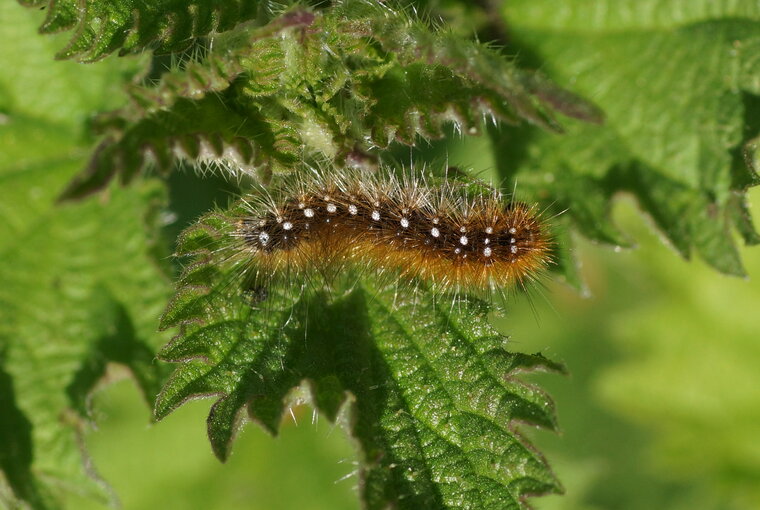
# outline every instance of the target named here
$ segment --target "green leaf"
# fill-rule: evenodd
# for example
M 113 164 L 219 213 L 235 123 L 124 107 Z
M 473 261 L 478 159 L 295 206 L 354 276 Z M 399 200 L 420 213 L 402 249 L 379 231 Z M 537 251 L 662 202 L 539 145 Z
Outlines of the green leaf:
M 33 217 L 25 229 L 14 233 L 0 251 L 2 286 L 0 290 L 0 339 L 4 349 L 4 371 L 13 382 L 4 398 L 15 401 L 13 408 L 20 422 L 28 422 L 31 441 L 23 445 L 23 456 L 10 451 L 11 461 L 4 467 L 16 496 L 39 508 L 48 507 L 30 487 L 47 485 L 46 492 L 57 493 L 63 490 L 73 490 L 101 498 L 111 498 L 82 457 L 81 436 L 89 412 L 86 403 L 90 392 L 112 371 L 107 368 L 115 362 L 127 367 L 135 378 L 147 401 L 151 402 L 162 380 L 161 368 L 155 364 L 155 319 L 165 298 L 167 283 L 151 256 L 143 222 L 147 204 L 159 197 L 155 185 L 115 193 L 105 205 L 94 201 L 58 209 L 50 207 Z M 25 472 L 30 473 L 23 483 L 15 483 L 12 477 Z M 0 444 L 14 448 L 21 445 L 6 438 Z M 17 178 L 15 183 L 33 191 L 33 187 Z M 14 203 L 13 197 L 3 196 L 3 203 Z M 36 185 L 40 185 L 40 175 L 32 173 Z M 42 179 L 42 185 L 50 184 L 50 179 Z
M 163 380 L 162 367 L 155 363 L 155 348 L 162 338 L 155 334 L 157 317 L 167 297 L 168 280 L 160 267 L 155 236 L 158 229 L 156 209 L 166 200 L 157 182 L 146 182 L 130 190 L 115 190 L 97 199 L 56 208 L 55 201 L 62 188 L 87 160 L 87 120 L 92 112 L 121 105 L 115 90 L 134 73 L 140 62 L 110 61 L 85 69 L 74 63 L 54 63 L 48 46 L 55 42 L 34 35 L 35 13 L 4 2 L 0 8 L 0 39 L 17 41 L 24 52 L 0 49 L 0 67 L 19 71 L 0 75 L 0 239 L 0 431 L 0 468 L 3 472 L 0 499 L 13 507 L 58 508 L 61 494 L 72 491 L 108 502 L 114 497 L 98 477 L 83 448 L 83 436 L 89 416 L 88 397 L 99 384 L 118 375 L 117 364 L 133 374 L 146 400 L 151 402 Z M 35 80 L 19 79 L 27 74 Z
M 512 1 L 504 11 L 514 45 L 511 49 L 545 71 L 560 84 L 567 84 L 602 107 L 608 119 L 603 126 L 567 122 L 567 133 L 560 138 L 534 129 L 520 132 L 511 128 L 492 132 L 501 177 L 516 181 L 524 191 L 568 212 L 578 230 L 593 240 L 624 247 L 631 244 L 610 220 L 611 200 L 620 192 L 631 193 L 677 251 L 687 259 L 695 251 L 711 266 L 730 275 L 745 274 L 731 234 L 735 227 L 749 243 L 757 239 L 742 198 L 746 187 L 759 183 L 756 172 L 743 163 L 743 147 L 760 132 L 757 64 L 760 57 L 760 9 L 754 0 L 725 3 L 637 1 L 624 9 L 616 2 L 584 2 L 580 0 L 563 3 L 560 9 L 551 1 Z
M 162 328 L 180 326 L 180 334 L 160 352 L 163 359 L 181 363 L 157 399 L 155 414 L 160 419 L 189 399 L 210 396 L 218 397 L 208 417 L 208 432 L 214 452 L 222 460 L 229 458 L 233 437 L 246 415 L 275 434 L 289 405 L 306 399 L 331 421 L 339 421 L 356 440 L 359 451 L 361 498 L 367 508 L 437 509 L 442 508 L 524 508 L 525 497 L 562 490 L 542 457 L 515 430 L 518 423 L 556 430 L 553 404 L 542 390 L 519 381 L 517 374 L 539 370 L 563 371 L 562 367 L 540 356 L 508 352 L 508 339 L 494 331 L 486 316 L 489 306 L 477 301 L 434 300 L 426 292 L 375 285 L 367 281 L 358 282 L 345 294 L 309 289 L 298 295 L 272 287 L 264 300 L 251 292 L 239 291 L 241 275 L 227 257 L 233 213 L 213 213 L 183 233 L 178 250 L 189 259 L 178 290 L 162 318 Z
M 114 192 L 105 204 L 94 201 L 61 208 L 47 207 L 30 218 L 22 228 L 5 237 L 0 253 L 2 287 L 0 291 L 0 342 L 3 352 L 3 372 L 10 382 L 0 390 L 22 429 L 11 424 L 1 432 L 0 449 L 7 462 L 2 467 L 16 496 L 36 508 L 55 507 L 53 496 L 70 489 L 101 499 L 113 498 L 88 464 L 81 444 L 85 418 L 89 418 L 88 395 L 103 381 L 117 374 L 110 367 L 115 363 L 128 368 L 149 403 L 153 400 L 163 378 L 161 367 L 155 364 L 155 319 L 165 299 L 167 283 L 153 258 L 143 223 L 151 202 L 162 197 L 153 184 L 126 191 Z M 2 176 L 3 186 L 2 203 L 12 208 L 40 186 L 56 189 L 51 183 L 71 176 L 71 164 L 56 166 L 48 160 L 46 176 L 27 167 L 17 178 Z M 3 223 L 19 225 L 17 218 L 3 215 Z M 12 437 L 24 430 L 25 442 L 17 442 Z
M 330 160 L 339 165 L 375 165 L 377 148 L 387 148 L 393 141 L 414 146 L 419 137 L 430 139 L 444 137 L 444 125 L 451 123 L 470 135 L 481 131 L 484 118 L 514 122 L 526 120 L 549 129 L 559 130 L 553 111 L 591 121 L 600 121 L 600 114 L 592 105 L 536 76 L 520 71 L 513 63 L 486 46 L 462 39 L 442 30 L 433 30 L 405 13 L 373 2 L 348 0 L 319 12 L 296 6 L 264 26 L 245 26 L 215 37 L 213 47 L 164 74 L 158 83 L 131 87 L 133 105 L 100 118 L 99 125 L 106 138 L 84 173 L 67 189 L 64 198 L 77 198 L 100 188 L 117 174 L 127 183 L 148 163 L 155 163 L 159 169 L 167 172 L 178 158 L 195 162 L 212 162 L 226 174 L 249 174 L 266 180 L 273 174 L 289 173 L 301 160 Z
M 39 485 L 31 470 L 33 451 L 31 423 L 19 408 L 16 401 L 13 380 L 6 370 L 5 347 L 0 343 L 0 409 L 3 419 L 0 423 L 0 439 L 3 443 L 0 447 L 0 467 L 5 477 L 8 488 L 0 484 L 0 500 L 14 500 L 13 494 L 3 494 L 9 489 L 17 494 L 19 499 L 27 501 L 32 507 L 41 508 L 52 506 L 51 496 Z
M 19 0 L 24 6 L 47 9 L 47 16 L 40 28 L 40 32 L 50 34 L 71 30 L 73 34 L 65 47 L 55 55 L 60 59 L 74 58 L 88 62 L 100 59 L 118 50 L 121 55 L 152 49 L 161 52 L 172 52 L 184 49 L 191 45 L 194 39 L 214 33 L 228 30 L 242 22 L 254 19 L 266 11 L 270 2 L 210 0 L 164 0 L 153 2 L 139 2 L 132 0 L 95 0 L 81 4 L 75 0 Z

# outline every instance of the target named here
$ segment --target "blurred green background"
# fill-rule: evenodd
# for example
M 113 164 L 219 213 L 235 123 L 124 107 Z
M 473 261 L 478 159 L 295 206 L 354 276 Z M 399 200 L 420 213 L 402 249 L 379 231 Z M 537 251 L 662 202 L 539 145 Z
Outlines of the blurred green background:
M 760 249 L 742 249 L 751 281 L 722 276 L 699 261 L 685 262 L 664 244 L 631 199 L 621 195 L 614 210 L 615 221 L 638 243 L 638 249 L 618 252 L 577 239 L 577 253 L 590 295 L 586 297 L 558 282 L 546 281 L 546 289 L 533 295 L 532 302 L 522 297 L 509 302 L 505 316 L 494 319 L 501 330 L 511 336 L 514 350 L 542 353 L 567 364 L 571 376 L 531 375 L 555 397 L 563 434 L 526 431 L 552 464 L 566 487 L 566 495 L 533 499 L 538 509 L 760 509 L 760 285 Z M 212 400 L 202 400 L 186 405 L 159 424 L 149 425 L 149 414 L 132 383 L 124 380 L 99 392 L 93 399 L 99 427 L 85 438 L 98 472 L 110 482 L 125 509 L 233 509 L 280 510 L 358 509 L 353 448 L 342 430 L 313 417 L 309 407 L 296 408 L 278 438 L 273 439 L 257 426 L 248 423 L 241 432 L 230 461 L 224 466 L 213 457 L 205 433 L 205 419 Z M 452 164 L 461 164 L 487 174 L 492 162 L 478 159 L 489 153 L 485 137 L 455 141 L 443 149 Z M 67 508 L 95 509 L 104 507 L 84 499 L 71 498 Z M 760 189 L 749 193 L 756 210 L 760 205 Z

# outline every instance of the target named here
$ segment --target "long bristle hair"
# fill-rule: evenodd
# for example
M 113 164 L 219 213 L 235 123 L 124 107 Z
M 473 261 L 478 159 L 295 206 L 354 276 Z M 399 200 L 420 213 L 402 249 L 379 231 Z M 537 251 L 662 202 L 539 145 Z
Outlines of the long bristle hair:
M 297 292 L 309 287 L 329 287 L 346 277 L 356 280 L 369 275 L 415 289 L 425 287 L 436 295 L 505 294 L 530 288 L 551 264 L 552 242 L 547 224 L 537 206 L 507 198 L 484 182 L 471 179 L 446 179 L 408 170 L 398 173 L 385 169 L 374 173 L 349 170 L 338 173 L 312 169 L 295 175 L 269 189 L 259 188 L 245 195 L 229 215 L 230 227 L 224 247 L 214 254 L 219 263 L 232 265 L 234 277 L 239 287 L 262 297 L 272 285 L 288 287 Z

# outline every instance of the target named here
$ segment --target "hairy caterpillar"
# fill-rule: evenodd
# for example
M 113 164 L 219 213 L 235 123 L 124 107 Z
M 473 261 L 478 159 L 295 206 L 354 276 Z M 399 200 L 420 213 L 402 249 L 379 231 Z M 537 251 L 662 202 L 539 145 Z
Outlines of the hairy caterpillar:
M 265 289 L 274 281 L 304 282 L 319 275 L 329 282 L 348 269 L 394 275 L 404 280 L 424 282 L 438 292 L 460 292 L 501 290 L 533 280 L 551 261 L 551 241 L 546 223 L 535 206 L 505 200 L 499 192 L 483 184 L 443 181 L 438 183 L 409 173 L 400 177 L 387 173 L 369 175 L 352 172 L 337 176 L 315 172 L 297 178 L 274 189 L 247 195 L 233 220 L 230 235 L 234 238 L 228 258 L 240 267 L 248 289 Z

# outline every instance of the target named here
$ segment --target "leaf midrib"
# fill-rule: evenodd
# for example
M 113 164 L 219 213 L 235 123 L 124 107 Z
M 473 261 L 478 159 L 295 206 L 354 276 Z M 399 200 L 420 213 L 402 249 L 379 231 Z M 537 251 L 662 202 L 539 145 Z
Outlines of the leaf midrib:
M 459 410 L 449 388 L 443 382 L 439 374 L 417 343 L 415 336 L 411 334 L 407 323 L 398 318 L 396 313 L 391 313 L 389 308 L 378 301 L 385 312 L 401 330 L 409 343 L 420 356 L 421 363 L 429 368 L 431 372 L 439 383 L 439 386 L 446 395 L 451 405 L 451 409 L 456 409 L 463 415 L 470 415 L 478 417 L 500 429 L 505 430 L 503 426 L 497 423 L 491 418 L 472 411 Z M 476 476 L 483 476 L 475 468 L 467 451 L 444 436 L 427 420 L 415 413 L 411 412 L 412 407 L 407 402 L 403 386 L 396 381 L 396 385 L 402 390 L 400 398 L 404 401 L 405 406 L 414 417 L 415 421 L 424 425 L 439 438 L 459 451 L 470 467 L 470 471 Z M 514 503 L 518 505 L 518 499 L 514 497 L 508 486 L 501 481 L 485 474 L 484 476 L 506 489 L 512 497 Z M 428 460 L 429 459 L 424 446 L 420 445 L 420 449 Z M 435 485 L 439 483 L 431 478 L 430 481 Z M 418 433 L 415 429 L 415 438 Z

